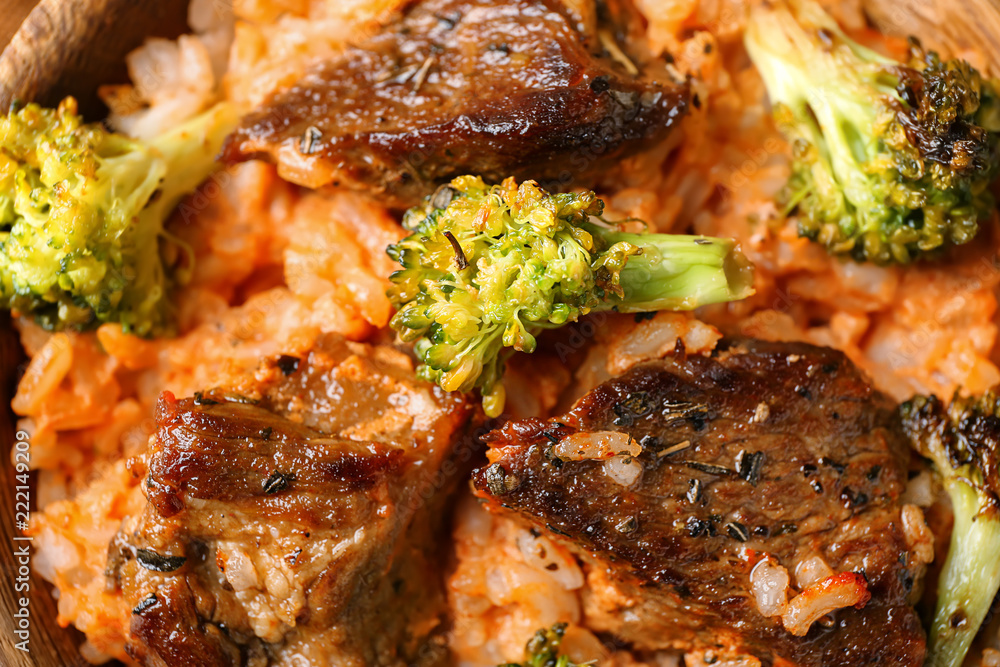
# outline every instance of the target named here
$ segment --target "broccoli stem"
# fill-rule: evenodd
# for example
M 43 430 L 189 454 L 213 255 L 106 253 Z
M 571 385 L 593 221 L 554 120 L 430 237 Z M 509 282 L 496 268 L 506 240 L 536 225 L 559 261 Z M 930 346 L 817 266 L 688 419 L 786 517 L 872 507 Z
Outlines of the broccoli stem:
M 606 308 L 628 313 L 668 310 L 691 310 L 706 305 L 743 299 L 752 293 L 753 267 L 731 239 L 684 235 L 650 234 L 637 234 L 600 230 L 599 234 L 610 244 L 625 242 L 642 248 L 641 254 L 630 257 L 620 273 L 620 285 L 623 291 L 623 297 L 612 295 L 605 302 Z
M 936 667 L 960 667 L 1000 588 L 1000 477 L 997 463 L 1000 450 L 1000 386 L 977 397 L 963 397 L 956 392 L 949 406 L 935 396 L 916 396 L 900 406 L 901 427 L 918 453 L 932 461 L 952 502 L 954 522 L 949 550 L 940 575 L 936 611 L 930 630 L 929 650 L 926 665 Z
M 237 106 L 226 103 L 220 103 L 176 128 L 150 141 L 151 147 L 157 150 L 167 163 L 167 172 L 161 185 L 162 197 L 146 208 L 169 212 L 186 195 L 194 191 L 219 167 L 216 157 L 226 138 L 239 121 L 240 115 Z
M 930 635 L 930 648 L 926 663 L 938 667 L 960 667 L 1000 587 L 1000 519 L 991 503 L 985 503 L 979 493 L 961 475 L 945 475 L 944 484 L 953 504 L 954 524 L 949 551 L 938 583 L 938 600 Z
M 136 215 L 135 236 L 137 246 L 149 249 L 147 254 L 134 264 L 134 276 L 125 289 L 125 302 L 135 304 L 129 312 L 121 313 L 120 320 L 126 330 L 144 333 L 143 322 L 155 320 L 158 309 L 162 309 L 168 286 L 167 271 L 158 257 L 158 239 L 169 238 L 190 256 L 188 266 L 179 268 L 173 272 L 173 282 L 183 285 L 188 279 L 194 253 L 181 242 L 164 230 L 164 222 L 185 196 L 195 191 L 219 166 L 215 159 L 225 139 L 238 122 L 240 116 L 236 106 L 226 103 L 221 103 L 150 142 L 151 146 L 165 162 L 166 170 L 159 187 L 160 196 L 150 202 Z M 181 215 L 186 220 L 194 211 L 181 211 Z

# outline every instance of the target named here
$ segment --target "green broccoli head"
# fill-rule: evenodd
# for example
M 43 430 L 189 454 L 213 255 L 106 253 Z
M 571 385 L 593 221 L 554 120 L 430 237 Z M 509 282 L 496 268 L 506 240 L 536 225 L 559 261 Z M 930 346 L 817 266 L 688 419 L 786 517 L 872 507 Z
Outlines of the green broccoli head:
M 172 281 L 161 262 L 159 246 L 164 220 L 182 196 L 194 190 L 216 167 L 215 157 L 226 134 L 235 126 L 238 117 L 230 105 L 220 105 L 147 144 L 110 132 L 98 124 L 85 124 L 77 113 L 76 101 L 69 97 L 54 110 L 31 104 L 0 118 L 0 306 L 32 316 L 47 329 L 84 328 L 105 322 L 120 322 L 127 331 L 143 335 L 161 333 L 169 327 L 169 304 L 166 297 Z
M 702 237 L 623 233 L 599 220 L 604 204 L 593 193 L 549 194 L 531 180 L 518 185 L 512 178 L 491 187 L 475 176 L 460 176 L 405 216 L 403 225 L 414 233 L 387 250 L 404 268 L 392 274 L 389 295 L 398 311 L 390 323 L 404 341 L 415 341 L 415 351 L 423 363 L 419 373 L 449 391 L 481 390 L 486 413 L 494 417 L 502 410 L 505 398 L 501 377 L 505 359 L 514 351 L 533 352 L 539 332 L 564 325 L 594 310 L 640 312 L 663 309 L 686 310 L 707 304 L 740 299 L 752 293 L 752 268 L 732 241 Z
M 938 667 L 960 667 L 977 632 L 992 604 L 1000 585 L 1000 479 L 997 468 L 1000 451 L 1000 401 L 995 389 L 978 398 L 956 395 L 949 406 L 935 397 L 917 396 L 901 406 L 900 411 L 903 428 L 918 452 L 933 462 L 952 501 L 954 520 L 950 548 L 939 579 L 937 605 L 930 635 L 930 649 L 926 664 Z
M 578 667 L 567 656 L 559 654 L 559 649 L 567 627 L 567 623 L 556 623 L 550 628 L 538 630 L 527 643 L 525 649 L 525 661 L 521 663 L 508 663 L 497 667 Z
M 898 63 L 853 42 L 813 0 L 791 0 L 786 4 L 755 7 L 745 35 L 747 48 L 766 85 L 778 125 L 793 144 L 792 174 L 779 199 L 786 212 L 797 214 L 800 235 L 825 244 L 831 253 L 882 264 L 911 262 L 949 244 L 965 244 L 976 235 L 980 221 L 994 209 L 988 188 L 1000 168 L 998 99 L 996 89 L 965 61 L 944 61 L 912 40 L 908 64 Z

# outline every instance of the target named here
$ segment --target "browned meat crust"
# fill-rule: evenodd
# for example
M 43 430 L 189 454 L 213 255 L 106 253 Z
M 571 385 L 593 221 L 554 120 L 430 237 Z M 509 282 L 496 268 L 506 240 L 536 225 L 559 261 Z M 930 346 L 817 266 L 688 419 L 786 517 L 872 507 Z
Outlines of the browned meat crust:
M 131 650 L 133 657 L 148 665 L 171 667 L 177 665 L 240 665 L 245 663 L 239 647 L 223 631 L 220 626 L 204 622 L 199 616 L 194 601 L 194 597 L 182 578 L 173 577 L 141 601 L 133 610 L 130 632 L 135 641 Z
M 216 500 L 250 508 L 261 517 L 291 518 L 304 525 L 321 525 L 331 516 L 354 520 L 336 512 L 343 509 L 337 497 L 342 494 L 363 492 L 374 501 L 386 492 L 385 481 L 401 467 L 403 451 L 385 445 L 328 437 L 286 420 L 277 419 L 274 414 L 254 405 L 204 397 L 177 401 L 169 392 L 160 401 L 157 412 L 159 433 L 152 450 L 146 482 L 148 500 L 164 519 L 183 511 L 186 499 Z
M 133 610 L 128 652 L 145 665 L 293 665 L 304 659 L 311 664 L 372 665 L 435 665 L 447 658 L 442 637 L 446 611 L 439 565 L 444 556 L 448 498 L 472 456 L 473 439 L 463 437 L 470 410 L 465 400 L 414 379 L 410 359 L 392 348 L 357 345 L 330 336 L 303 359 L 277 358 L 259 372 L 250 398 L 219 391 L 180 400 L 168 394 L 161 398 L 157 416 L 158 430 L 144 464 L 136 461 L 133 471 L 143 475 L 148 504 L 143 516 L 127 518 L 109 551 L 109 586 L 120 587 Z
M 810 666 L 921 665 L 926 640 L 910 601 L 924 567 L 907 547 L 902 530 L 899 496 L 904 487 L 907 450 L 892 406 L 840 352 L 801 344 L 776 344 L 745 341 L 712 358 L 677 356 L 641 365 L 591 391 L 566 415 L 547 421 L 513 421 L 490 435 L 492 465 L 475 472 L 475 488 L 489 503 L 566 537 L 592 565 L 585 603 L 590 627 L 607 631 L 639 649 L 678 648 L 755 655 L 765 664 Z M 748 577 L 754 564 L 769 557 L 792 573 L 799 562 L 814 555 L 822 557 L 844 585 L 865 587 L 872 598 L 856 597 L 861 608 L 841 608 L 800 638 L 789 633 L 778 618 L 759 613 Z M 608 475 L 604 461 L 559 459 L 555 447 L 573 433 L 622 431 L 641 444 L 639 479 L 626 487 Z
M 579 186 L 617 160 L 664 138 L 687 109 L 688 85 L 673 83 L 662 68 L 657 78 L 634 76 L 602 50 L 596 37 L 586 38 L 559 0 L 426 0 L 414 4 L 384 31 L 332 61 L 320 64 L 289 90 L 278 93 L 248 117 L 226 143 L 224 159 L 232 162 L 264 157 L 276 162 L 284 178 L 312 188 L 334 184 L 370 190 L 402 205 L 414 204 L 441 182 L 470 172 L 496 182 L 508 176 L 536 179 L 549 187 Z

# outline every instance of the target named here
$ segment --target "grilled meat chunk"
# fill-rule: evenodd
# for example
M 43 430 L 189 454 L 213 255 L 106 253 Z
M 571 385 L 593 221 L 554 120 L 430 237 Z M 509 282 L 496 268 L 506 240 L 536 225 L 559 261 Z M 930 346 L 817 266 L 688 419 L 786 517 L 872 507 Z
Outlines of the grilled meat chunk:
M 161 397 L 157 417 L 160 434 L 152 448 L 146 482 L 148 501 L 162 518 L 171 518 L 186 508 L 185 500 L 221 501 L 234 508 L 249 507 L 256 515 L 291 520 L 307 525 L 323 525 L 331 516 L 358 525 L 371 518 L 369 510 L 385 492 L 384 480 L 400 470 L 402 450 L 389 445 L 326 437 L 257 406 L 204 395 L 179 401 L 168 393 Z M 338 495 L 362 492 L 351 509 L 360 514 L 345 517 Z
M 473 473 L 477 492 L 492 505 L 565 538 L 590 566 L 584 603 L 589 627 L 611 633 L 638 649 L 678 648 L 730 656 L 750 655 L 770 666 L 922 665 L 926 639 L 911 604 L 926 564 L 908 544 L 899 497 L 905 485 L 908 454 L 893 407 L 841 352 L 807 345 L 741 341 L 722 344 L 713 357 L 686 356 L 681 348 L 666 359 L 641 364 L 593 389 L 565 415 L 549 420 L 512 421 L 489 435 L 491 464 Z M 918 507 L 906 506 L 912 520 L 922 521 Z
M 378 34 L 330 61 L 317 65 L 289 90 L 281 91 L 245 119 L 224 148 L 224 159 L 233 162 L 264 157 L 276 162 L 283 178 L 313 188 L 334 184 L 369 190 L 401 205 L 411 205 L 454 176 L 474 172 L 495 183 L 508 176 L 534 179 L 552 186 L 579 186 L 613 162 L 665 137 L 687 109 L 688 85 L 673 82 L 662 67 L 656 76 L 639 76 L 633 64 L 623 65 L 605 52 L 611 32 L 582 30 L 579 14 L 557 0 L 422 0 L 407 7 L 401 16 Z M 590 2 L 570 3 L 586 8 Z
M 145 665 L 293 665 L 304 659 L 311 664 L 376 665 L 433 665 L 446 658 L 442 634 L 445 608 L 438 564 L 443 556 L 444 502 L 461 477 L 461 462 L 471 460 L 471 446 L 455 450 L 470 412 L 465 401 L 414 379 L 410 358 L 391 348 L 363 346 L 328 337 L 304 359 L 279 358 L 259 371 L 250 398 L 219 391 L 179 400 L 166 393 L 159 401 L 156 435 L 144 462 L 135 462 L 134 471 L 143 473 L 148 504 L 143 515 L 126 519 L 109 552 L 109 585 L 121 588 L 133 610 L 128 652 Z

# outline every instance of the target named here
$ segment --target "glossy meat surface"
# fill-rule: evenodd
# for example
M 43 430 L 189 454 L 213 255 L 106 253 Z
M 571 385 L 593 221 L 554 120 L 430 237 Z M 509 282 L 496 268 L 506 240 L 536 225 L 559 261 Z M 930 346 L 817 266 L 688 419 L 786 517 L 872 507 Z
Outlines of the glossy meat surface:
M 444 555 L 445 503 L 471 453 L 471 440 L 461 441 L 469 414 L 465 401 L 414 379 L 409 358 L 392 348 L 358 345 L 328 336 L 307 357 L 273 359 L 258 372 L 249 396 L 219 391 L 179 400 L 168 394 L 161 398 L 157 418 L 158 431 L 144 462 L 133 467 L 143 473 L 148 505 L 143 515 L 127 519 L 109 551 L 109 585 L 121 588 L 133 609 L 128 650 L 142 665 L 259 665 L 332 664 L 355 665 L 433 665 L 447 659 L 443 641 L 445 609 L 438 563 Z
M 841 352 L 811 346 L 743 341 L 710 357 L 686 356 L 682 350 L 663 360 L 643 363 L 593 389 L 566 414 L 546 422 L 529 420 L 511 422 L 491 434 L 490 465 L 475 472 L 475 488 L 490 505 L 563 537 L 589 564 L 585 604 L 587 626 L 608 632 L 638 649 L 678 648 L 730 656 L 751 655 L 766 665 L 834 666 L 922 664 L 925 638 L 911 603 L 925 566 L 906 542 L 899 498 L 906 480 L 907 449 L 890 401 L 877 392 Z M 764 615 L 750 579 L 759 564 L 791 579 L 778 601 L 785 615 Z M 835 589 L 841 597 L 837 610 L 808 617 L 811 599 L 828 599 Z
M 285 179 L 313 188 L 334 184 L 368 190 L 396 204 L 411 205 L 454 176 L 470 173 L 498 182 L 508 176 L 534 179 L 549 187 L 579 187 L 618 160 L 666 137 L 687 109 L 688 85 L 673 83 L 661 66 L 655 76 L 633 74 L 635 65 L 618 62 L 603 49 L 601 38 L 582 29 L 575 13 L 557 0 L 425 0 L 410 5 L 401 17 L 373 37 L 310 70 L 292 89 L 279 92 L 246 118 L 227 143 L 223 157 L 231 162 L 257 158 L 272 159 Z
M 237 507 L 246 507 L 263 516 L 290 518 L 307 525 L 320 525 L 344 506 L 338 497 L 353 493 L 369 500 L 385 493 L 385 479 L 400 472 L 403 451 L 391 446 L 323 436 L 317 432 L 280 418 L 256 405 L 229 401 L 223 396 L 210 395 L 178 401 L 169 393 L 160 400 L 157 418 L 161 434 L 152 450 L 146 484 L 148 500 L 162 517 L 169 518 L 183 511 L 187 501 L 222 501 Z

